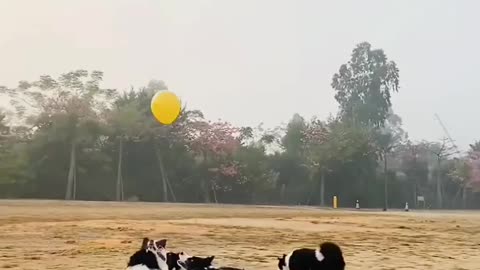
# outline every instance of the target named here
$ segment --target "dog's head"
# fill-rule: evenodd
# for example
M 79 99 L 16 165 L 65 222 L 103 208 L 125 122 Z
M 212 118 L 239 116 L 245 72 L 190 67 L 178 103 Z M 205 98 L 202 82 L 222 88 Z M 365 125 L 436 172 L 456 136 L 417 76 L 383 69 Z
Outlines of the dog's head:
M 145 238 L 144 238 L 142 242 L 142 249 L 145 249 L 147 252 L 151 252 L 155 254 L 157 258 L 158 262 L 160 266 L 167 265 L 167 255 L 166 244 L 167 240 L 166 239 L 156 240 Z M 161 268 L 164 269 L 166 268 Z
M 189 256 L 187 255 L 183 258 L 185 259 L 183 262 L 181 258 L 178 262 L 178 264 L 182 269 L 183 270 L 197 270 L 208 269 L 212 267 L 212 263 L 214 258 L 214 256 L 210 256 L 205 258 L 193 256 Z
M 283 253 L 282 257 L 278 257 L 277 260 L 278 258 L 278 269 L 281 270 L 285 270 L 283 269 L 287 268 L 286 257 L 288 255 L 284 254 Z
M 181 267 L 178 262 L 181 261 L 181 262 L 185 262 L 187 258 L 192 257 L 185 252 L 173 253 L 175 252 L 168 252 L 167 255 L 167 262 L 169 269 L 170 270 L 177 269 L 181 269 Z
M 316 250 L 316 254 L 317 260 L 321 262 L 322 266 L 326 269 L 339 270 L 344 270 L 346 264 L 343 257 L 343 254 L 340 247 L 336 244 L 331 242 L 325 242 L 320 245 L 319 250 Z
M 127 267 L 134 267 L 138 265 L 143 265 L 150 269 L 154 269 L 169 270 L 166 262 L 167 255 L 166 246 L 166 239 L 158 240 L 152 240 L 148 238 L 143 238 L 141 248 L 131 256 L 127 264 Z

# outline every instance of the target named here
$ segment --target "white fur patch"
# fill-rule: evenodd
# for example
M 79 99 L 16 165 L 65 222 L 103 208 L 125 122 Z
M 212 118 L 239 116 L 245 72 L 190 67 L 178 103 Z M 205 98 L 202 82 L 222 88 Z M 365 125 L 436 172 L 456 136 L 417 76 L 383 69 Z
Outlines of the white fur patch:
M 318 249 L 316 249 L 315 252 L 315 256 L 318 261 L 322 261 L 324 258 L 324 257 L 320 250 Z
M 289 253 L 288 253 L 286 257 L 285 258 L 285 265 L 283 266 L 283 270 L 289 270 L 289 265 L 290 257 L 292 256 L 293 252 L 293 251 Z

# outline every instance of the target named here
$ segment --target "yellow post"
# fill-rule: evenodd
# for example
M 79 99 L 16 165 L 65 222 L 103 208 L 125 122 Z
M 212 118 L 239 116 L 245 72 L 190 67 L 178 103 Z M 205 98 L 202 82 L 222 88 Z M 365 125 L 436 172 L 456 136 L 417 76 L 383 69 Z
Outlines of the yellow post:
M 338 196 L 333 196 L 333 208 L 336 209 L 337 209 L 338 202 L 337 197 Z

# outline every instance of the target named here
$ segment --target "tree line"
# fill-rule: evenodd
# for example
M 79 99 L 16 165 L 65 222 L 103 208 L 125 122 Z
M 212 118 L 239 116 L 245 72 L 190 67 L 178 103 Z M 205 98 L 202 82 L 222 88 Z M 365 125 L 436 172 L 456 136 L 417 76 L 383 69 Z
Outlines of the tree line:
M 392 111 L 391 96 L 399 90 L 399 70 L 394 61 L 390 61 L 382 49 L 373 49 L 368 42 L 358 44 L 353 50 L 350 59 L 333 75 L 331 84 L 340 110 L 326 119 L 307 119 L 295 113 L 287 125 L 268 130 L 261 125 L 254 127 L 238 127 L 224 121 L 208 121 L 200 111 L 184 107 L 176 124 L 164 126 L 155 121 L 150 112 L 150 101 L 156 91 L 167 90 L 167 85 L 161 80 L 152 80 L 144 87 L 122 92 L 102 87 L 103 72 L 97 71 L 76 70 L 60 75 L 57 79 L 45 74 L 35 81 L 22 81 L 15 87 L 0 86 L 0 98 L 10 100 L 11 107 L 3 109 L 0 114 L 0 198 L 41 198 L 75 200 L 111 200 L 265 204 L 331 205 L 331 196 L 339 196 L 339 206 L 352 207 L 358 199 L 363 207 L 382 208 L 403 207 L 406 201 L 413 207 L 450 208 L 480 208 L 480 142 L 473 142 L 465 155 L 458 152 L 450 140 L 416 142 L 409 140 L 407 132 L 402 127 L 401 117 Z

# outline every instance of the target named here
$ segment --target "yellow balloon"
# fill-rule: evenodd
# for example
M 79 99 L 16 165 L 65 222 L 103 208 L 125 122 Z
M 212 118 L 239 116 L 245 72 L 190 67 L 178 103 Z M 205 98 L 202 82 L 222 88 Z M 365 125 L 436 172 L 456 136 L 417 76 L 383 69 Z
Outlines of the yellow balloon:
M 161 123 L 165 125 L 170 125 L 176 121 L 181 111 L 181 102 L 179 98 L 173 93 L 169 91 L 161 91 L 156 93 L 152 99 L 151 104 L 151 109 L 152 113 L 157 120 Z

